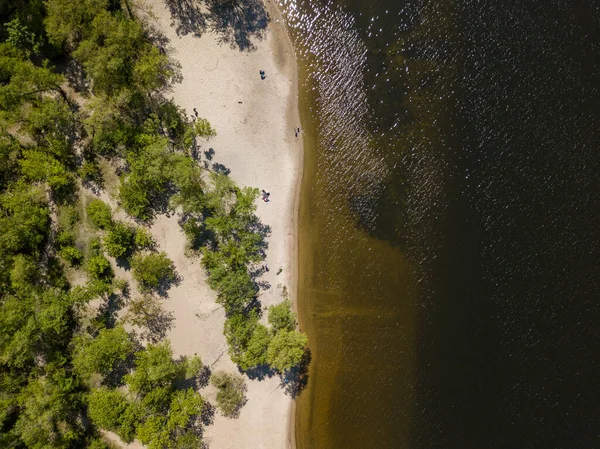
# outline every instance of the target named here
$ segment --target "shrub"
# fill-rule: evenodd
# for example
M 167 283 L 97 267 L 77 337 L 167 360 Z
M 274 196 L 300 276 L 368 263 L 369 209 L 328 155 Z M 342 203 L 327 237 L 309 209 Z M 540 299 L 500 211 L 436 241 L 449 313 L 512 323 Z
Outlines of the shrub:
M 177 277 L 173 263 L 164 252 L 156 254 L 153 253 L 145 255 L 138 254 L 133 257 L 131 264 L 134 279 L 140 284 L 140 290 L 147 291 L 159 288 L 175 281 Z
M 99 199 L 94 199 L 87 204 L 86 211 L 88 216 L 93 224 L 97 227 L 101 229 L 106 229 L 112 227 L 112 212 L 109 205 L 108 205 Z
M 116 258 L 122 257 L 128 253 L 129 251 L 133 249 L 134 239 L 134 230 L 130 227 L 120 222 L 116 222 L 104 238 L 104 247 L 109 255 Z
M 241 408 L 246 401 L 245 393 L 246 387 L 243 377 L 239 375 L 220 371 L 211 374 L 210 383 L 220 390 L 217 394 L 217 405 L 225 417 L 237 417 Z
M 96 255 L 89 259 L 87 266 L 87 270 L 90 275 L 95 279 L 106 281 L 115 277 L 113 271 L 109 261 L 102 255 Z

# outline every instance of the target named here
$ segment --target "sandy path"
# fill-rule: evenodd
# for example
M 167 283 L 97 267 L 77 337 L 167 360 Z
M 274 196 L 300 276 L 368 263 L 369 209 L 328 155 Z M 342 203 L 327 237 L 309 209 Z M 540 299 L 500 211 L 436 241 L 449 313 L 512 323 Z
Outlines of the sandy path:
M 257 187 L 271 192 L 271 203 L 259 201 L 257 215 L 273 230 L 268 240 L 267 261 L 270 271 L 261 278 L 272 286 L 261 292 L 260 300 L 265 307 L 281 301 L 281 286 L 286 285 L 294 298 L 296 289 L 296 267 L 297 253 L 296 222 L 299 179 L 302 163 L 302 139 L 294 136 L 294 129 L 300 126 L 297 102 L 295 60 L 291 44 L 277 12 L 269 0 L 265 3 L 272 19 L 262 39 L 254 42 L 257 47 L 252 51 L 241 51 L 226 44 L 220 45 L 215 34 L 205 33 L 199 38 L 189 34 L 179 38 L 171 24 L 171 15 L 161 0 L 148 0 L 158 20 L 157 24 L 170 41 L 167 47 L 171 55 L 181 63 L 183 82 L 175 86 L 172 94 L 176 102 L 191 115 L 194 108 L 216 128 L 218 136 L 201 145 L 202 152 L 212 147 L 216 153 L 210 163 L 217 162 L 231 170 L 230 176 L 240 185 Z M 224 312 L 214 301 L 215 295 L 207 286 L 198 259 L 190 259 L 184 256 L 185 239 L 174 217 L 161 216 L 156 219 L 151 229 L 161 249 L 169 254 L 183 280 L 181 284 L 171 289 L 164 307 L 172 312 L 175 319 L 173 328 L 168 334 L 176 355 L 197 353 L 213 369 L 237 370 L 227 354 L 227 346 L 222 331 Z M 273 449 L 291 447 L 292 401 L 279 386 L 279 377 L 261 380 L 248 380 L 248 400 L 238 419 L 232 420 L 217 414 L 213 425 L 207 428 L 205 438 L 212 449 Z M 214 403 L 214 392 L 209 388 L 202 392 Z M 259 70 L 266 70 L 266 80 L 260 80 Z M 280 267 L 284 271 L 276 275 Z

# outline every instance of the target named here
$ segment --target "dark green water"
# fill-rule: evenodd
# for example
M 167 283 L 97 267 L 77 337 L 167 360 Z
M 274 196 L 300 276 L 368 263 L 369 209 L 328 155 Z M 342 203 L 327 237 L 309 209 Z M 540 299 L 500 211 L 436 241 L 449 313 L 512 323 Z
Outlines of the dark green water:
M 302 327 L 309 333 L 313 358 L 308 387 L 297 400 L 297 441 L 300 448 L 600 448 L 600 304 L 600 3 L 591 1 L 438 1 L 280 0 L 300 58 L 304 125 L 309 134 L 301 201 L 299 309 Z

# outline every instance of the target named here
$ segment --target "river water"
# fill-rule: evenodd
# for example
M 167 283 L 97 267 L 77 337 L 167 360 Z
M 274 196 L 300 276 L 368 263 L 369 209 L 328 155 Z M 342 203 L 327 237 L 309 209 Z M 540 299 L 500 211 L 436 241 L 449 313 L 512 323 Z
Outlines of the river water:
M 302 116 L 306 135 L 305 166 L 300 209 L 300 271 L 298 303 L 301 327 L 309 333 L 312 356 L 307 387 L 298 398 L 296 429 L 299 449 L 386 448 L 600 448 L 600 262 L 600 2 L 555 0 L 493 2 L 481 0 L 446 1 L 438 0 L 278 0 L 292 35 L 300 66 Z

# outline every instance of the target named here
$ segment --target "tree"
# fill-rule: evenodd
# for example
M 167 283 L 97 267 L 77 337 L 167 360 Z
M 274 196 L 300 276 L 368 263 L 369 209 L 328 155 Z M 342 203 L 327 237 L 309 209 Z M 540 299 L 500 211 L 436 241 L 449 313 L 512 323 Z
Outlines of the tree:
M 216 131 L 207 120 L 202 118 L 197 118 L 194 125 L 194 130 L 197 135 L 208 140 L 211 138 L 216 137 L 217 134 Z
M 120 417 L 121 424 L 117 432 L 123 441 L 130 444 L 134 439 L 136 432 L 136 428 L 141 421 L 144 414 L 144 410 L 139 402 L 130 402 Z
M 102 254 L 96 255 L 90 258 L 87 264 L 87 270 L 90 275 L 95 279 L 103 281 L 108 281 L 114 277 L 114 274 L 110 263 Z
M 166 427 L 166 418 L 162 416 L 151 416 L 138 426 L 136 434 L 137 438 L 144 444 L 148 445 L 148 449 L 163 449 L 171 446 L 170 443 L 170 433 Z
M 127 253 L 133 249 L 135 231 L 130 227 L 120 222 L 115 222 L 104 238 L 104 246 L 108 254 L 113 257 L 117 258 L 125 256 Z
M 305 353 L 308 340 L 306 335 L 298 331 L 289 331 L 281 330 L 275 334 L 269 345 L 267 352 L 267 360 L 271 367 L 281 372 L 288 370 L 300 363 Z
M 233 362 L 239 364 L 243 363 L 245 353 L 248 347 L 250 341 L 258 324 L 258 316 L 255 310 L 247 314 L 235 314 L 228 317 L 225 322 L 224 327 L 224 331 L 229 347 L 229 353 Z
M 240 360 L 239 365 L 242 370 L 247 370 L 257 366 L 259 366 L 267 364 L 267 351 L 272 337 L 268 328 L 261 324 L 257 324 L 252 335 L 247 344 L 247 347 Z
M 104 429 L 114 431 L 118 429 L 121 425 L 123 415 L 128 406 L 125 396 L 118 390 L 103 388 L 99 388 L 92 391 L 88 398 L 88 414 L 94 424 Z
M 278 305 L 269 307 L 268 317 L 268 321 L 275 331 L 283 330 L 290 331 L 295 329 L 296 325 L 296 317 L 294 313 L 291 309 L 291 302 L 287 299 Z
M 246 387 L 243 377 L 239 375 L 220 371 L 211 374 L 210 383 L 218 389 L 217 398 L 217 405 L 225 417 L 238 417 L 240 409 L 246 401 L 245 393 Z
M 61 201 L 67 198 L 69 194 L 73 192 L 75 188 L 75 178 L 58 160 L 42 151 L 26 151 L 23 158 L 20 162 L 23 175 L 29 180 L 38 181 L 47 181 L 52 191 L 55 198 Z
M 77 446 L 77 442 L 83 434 L 82 425 L 75 420 L 74 416 L 80 404 L 80 400 L 76 390 L 77 385 L 74 379 L 70 377 L 61 369 L 42 377 L 32 378 L 28 384 L 21 392 L 18 399 L 20 408 L 20 413 L 14 427 L 19 437 L 28 448 L 65 448 Z
M 0 209 L 3 213 L 0 217 L 0 258 L 4 254 L 14 254 L 18 252 L 29 253 L 39 250 L 46 239 L 49 231 L 50 220 L 48 207 L 43 198 L 41 190 L 23 183 L 18 183 L 0 196 Z
M 119 362 L 124 362 L 132 352 L 133 345 L 128 334 L 121 325 L 111 329 L 101 329 L 96 338 L 84 337 L 80 337 L 75 340 L 75 349 L 73 355 L 73 365 L 76 372 L 84 378 L 94 373 L 98 373 L 104 376 L 109 375 Z
M 95 199 L 90 201 L 86 207 L 87 214 L 94 226 L 101 229 L 108 229 L 112 227 L 113 224 L 111 207 L 99 199 Z
M 168 340 L 157 344 L 149 344 L 147 348 L 137 353 L 135 361 L 135 369 L 133 373 L 124 377 L 131 391 L 146 394 L 155 388 L 164 387 L 171 387 L 179 372 L 177 365 L 172 361 L 172 352 L 169 341 Z
M 18 49 L 24 51 L 26 56 L 29 57 L 31 53 L 37 53 L 38 49 L 38 44 L 36 41 L 35 34 L 30 31 L 26 26 L 22 25 L 19 19 L 16 18 L 5 24 L 8 35 L 6 41 Z
M 168 257 L 164 251 L 160 253 L 151 253 L 146 255 L 136 254 L 132 259 L 131 264 L 134 279 L 140 284 L 140 290 L 146 292 L 152 290 L 156 290 L 169 285 L 177 279 L 177 275 L 173 263 Z
M 152 236 L 148 230 L 143 228 L 138 228 L 135 232 L 134 242 L 136 249 L 142 250 L 147 249 L 145 250 L 150 250 L 154 248 L 156 244 Z
M 10 281 L 12 289 L 19 293 L 25 293 L 30 290 L 35 286 L 37 279 L 39 275 L 39 271 L 34 260 L 29 257 L 19 253 L 13 260 L 13 266 L 10 272 Z
M 201 416 L 204 405 L 204 399 L 195 391 L 191 388 L 177 391 L 173 394 L 169 408 L 167 427 L 169 431 L 179 433 L 188 428 L 192 424 L 193 420 Z
M 62 0 L 49 0 L 46 2 L 47 16 L 44 21 L 47 34 L 50 42 L 59 48 L 65 45 L 70 48 L 74 48 L 83 37 L 88 34 L 91 21 L 96 16 L 102 11 L 106 9 L 108 2 L 107 0 L 83 0 L 75 2 Z
M 79 265 L 83 259 L 83 255 L 80 250 L 73 246 L 66 246 L 59 249 L 59 254 L 61 257 L 72 265 L 75 266 Z

